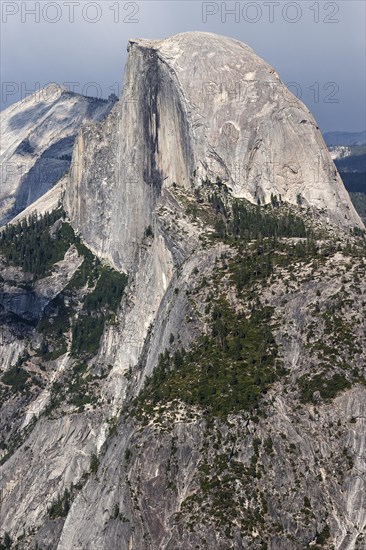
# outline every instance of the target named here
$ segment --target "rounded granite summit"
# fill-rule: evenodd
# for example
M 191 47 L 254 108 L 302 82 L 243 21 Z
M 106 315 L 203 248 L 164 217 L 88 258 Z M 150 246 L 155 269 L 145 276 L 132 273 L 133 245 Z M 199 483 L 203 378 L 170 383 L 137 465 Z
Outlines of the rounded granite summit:
M 181 138 L 177 146 L 181 149 L 183 139 L 190 139 L 182 148 L 189 151 L 191 165 L 181 172 L 191 181 L 194 172 L 196 180 L 205 177 L 219 177 L 231 187 L 235 195 L 255 202 L 268 203 L 272 194 L 295 204 L 301 195 L 302 203 L 326 209 L 330 217 L 342 225 L 360 225 L 360 221 L 331 159 L 319 129 L 309 110 L 285 86 L 274 69 L 257 55 L 250 47 L 236 39 L 205 32 L 184 32 L 163 40 L 133 39 L 129 41 L 129 65 L 133 66 L 135 57 L 143 56 L 147 64 L 155 63 L 156 72 L 155 77 L 161 81 L 155 83 L 153 94 L 157 93 L 160 125 L 158 129 L 160 160 L 164 158 L 164 149 L 169 149 L 170 135 L 166 135 L 162 121 L 173 114 L 162 111 L 167 109 L 163 81 L 170 79 L 170 98 L 175 106 L 179 105 L 189 129 L 188 136 L 181 126 L 175 129 Z M 163 163 L 162 172 L 167 184 L 174 182 L 176 171 L 170 162 L 170 170 Z M 144 101 L 148 102 L 153 87 L 144 79 Z M 142 75 L 134 74 L 132 79 L 139 79 Z
M 219 178 L 230 188 L 233 195 L 261 205 L 270 203 L 272 196 L 281 197 L 282 201 L 317 209 L 324 217 L 341 227 L 363 227 L 329 153 L 315 121 L 306 106 L 288 90 L 272 67 L 255 54 L 251 48 L 237 40 L 210 33 L 187 32 L 162 40 L 130 39 L 128 59 L 125 70 L 123 93 L 110 118 L 98 128 L 98 140 L 91 129 L 82 131 L 79 137 L 73 170 L 66 194 L 66 206 L 71 219 L 93 249 L 100 250 L 116 264 L 127 269 L 132 264 L 137 245 L 151 221 L 164 191 L 175 184 L 191 190 L 201 185 L 207 178 L 212 182 Z M 108 182 L 106 186 L 96 185 L 100 180 Z M 83 208 L 78 207 L 82 196 Z

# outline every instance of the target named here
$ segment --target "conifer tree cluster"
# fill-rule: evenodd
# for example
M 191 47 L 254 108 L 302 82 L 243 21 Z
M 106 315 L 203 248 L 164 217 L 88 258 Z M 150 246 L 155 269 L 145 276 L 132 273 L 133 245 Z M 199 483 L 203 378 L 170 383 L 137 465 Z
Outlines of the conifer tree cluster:
M 29 217 L 13 225 L 8 225 L 0 234 L 0 252 L 3 256 L 8 264 L 20 267 L 26 272 L 32 273 L 37 278 L 44 276 L 50 269 L 53 264 L 61 260 L 72 242 L 75 240 L 75 235 L 70 225 L 62 223 L 59 229 L 52 232 L 51 229 L 57 221 L 65 217 L 61 208 L 49 213 L 39 216 L 35 213 Z

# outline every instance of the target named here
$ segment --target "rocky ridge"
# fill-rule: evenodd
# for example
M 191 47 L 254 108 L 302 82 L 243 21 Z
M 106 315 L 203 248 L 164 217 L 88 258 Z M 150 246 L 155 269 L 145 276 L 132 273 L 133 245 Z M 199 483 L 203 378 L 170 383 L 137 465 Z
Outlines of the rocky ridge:
M 240 136 L 238 149 L 217 149 L 218 169 L 209 166 L 205 133 L 218 137 L 225 117 L 205 110 L 215 107 L 195 103 L 206 73 L 202 73 L 202 59 L 213 74 L 220 64 L 230 70 L 227 58 L 244 57 L 245 70 L 257 70 L 258 81 L 272 70 L 247 47 L 232 40 L 203 33 L 188 33 L 163 41 L 131 41 L 124 96 L 102 124 L 84 126 L 78 138 L 62 207 L 48 218 L 34 219 L 26 232 L 19 224 L 0 243 L 3 260 L 1 293 L 12 296 L 1 299 L 3 322 L 1 359 L 6 361 L 1 379 L 2 414 L 2 526 L 19 548 L 194 549 L 296 549 L 311 548 L 362 549 L 365 536 L 365 306 L 365 239 L 361 224 L 335 172 L 332 190 L 326 177 L 316 187 L 308 177 L 287 189 L 277 174 L 274 186 L 261 177 L 254 186 L 225 175 L 231 150 L 251 155 Z M 18 254 L 30 229 L 49 245 L 43 271 Z M 313 124 L 298 123 L 313 160 L 320 150 L 325 173 L 331 162 Z M 27 324 L 23 301 L 15 299 L 22 284 L 29 295 L 45 297 L 33 325 Z M 252 105 L 238 128 L 254 128 L 258 110 L 270 120 L 279 118 L 282 106 L 271 114 L 270 105 Z M 293 128 L 283 117 L 274 135 L 285 135 L 290 145 Z M 200 78 L 190 88 L 183 71 L 189 62 Z M 306 109 L 296 100 L 294 107 L 281 99 L 285 112 L 292 116 Z M 243 104 L 230 106 L 230 119 L 241 120 Z M 205 40 L 218 53 L 213 62 L 204 47 Z M 277 156 L 286 164 L 291 154 L 291 145 Z M 89 316 L 98 331 L 90 338 Z M 178 141 L 171 144 L 168 133 Z
M 76 135 L 84 122 L 103 120 L 115 102 L 93 98 L 70 92 L 55 83 L 40 90 L 9 107 L 2 112 L 0 161 L 1 165 L 0 200 L 0 226 L 5 224 L 47 192 L 69 170 L 72 151 Z

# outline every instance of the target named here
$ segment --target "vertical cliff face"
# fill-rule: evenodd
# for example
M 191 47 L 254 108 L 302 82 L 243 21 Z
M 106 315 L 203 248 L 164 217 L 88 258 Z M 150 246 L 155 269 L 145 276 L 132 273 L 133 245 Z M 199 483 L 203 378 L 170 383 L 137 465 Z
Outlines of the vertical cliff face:
M 186 106 L 174 74 L 168 65 L 162 61 L 155 49 L 130 41 L 129 56 L 125 72 L 125 85 L 121 100 L 115 107 L 105 123 L 97 126 L 89 125 L 79 136 L 74 152 L 70 183 L 66 191 L 65 204 L 73 222 L 90 245 L 124 269 L 131 269 L 137 249 L 146 229 L 153 224 L 153 212 L 164 186 L 168 183 L 178 182 L 188 187 L 194 170 L 192 143 L 186 112 Z

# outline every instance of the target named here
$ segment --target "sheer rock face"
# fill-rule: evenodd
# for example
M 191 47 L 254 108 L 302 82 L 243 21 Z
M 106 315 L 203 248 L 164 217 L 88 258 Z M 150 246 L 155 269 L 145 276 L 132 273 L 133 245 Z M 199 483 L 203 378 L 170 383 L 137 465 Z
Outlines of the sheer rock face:
M 329 218 L 343 226 L 362 225 L 330 157 L 320 132 L 308 109 L 288 91 L 274 70 L 245 45 L 235 40 L 211 33 L 182 33 L 165 40 L 130 40 L 123 96 L 110 119 L 95 132 L 92 126 L 80 135 L 74 155 L 74 167 L 66 198 L 67 207 L 73 221 L 90 244 L 119 265 L 127 269 L 132 265 L 136 247 L 145 229 L 152 221 L 152 212 L 163 187 L 168 187 L 176 182 L 188 188 L 199 184 L 207 175 L 211 180 L 220 177 L 233 191 L 234 195 L 254 202 L 269 203 L 272 193 L 293 204 L 298 202 L 324 210 Z M 107 169 L 102 173 L 101 161 Z
M 130 54 L 126 68 L 123 98 L 114 108 L 105 123 L 96 126 L 91 124 L 84 128 L 75 145 L 70 182 L 66 189 L 65 205 L 73 223 L 81 232 L 87 243 L 96 251 L 110 258 L 114 264 L 127 270 L 132 267 L 137 249 L 147 227 L 153 224 L 153 211 L 167 181 L 183 183 L 188 187 L 194 170 L 192 143 L 186 112 L 185 100 L 178 87 L 170 67 L 159 58 L 157 52 L 143 48 L 134 48 Z
M 51 85 L 12 105 L 2 112 L 1 131 L 2 129 L 0 159 L 1 165 L 0 200 L 0 226 L 8 222 L 15 216 L 47 192 L 69 169 L 72 149 L 78 132 L 83 123 L 90 120 L 102 120 L 112 107 L 113 103 L 69 92 L 59 85 Z

